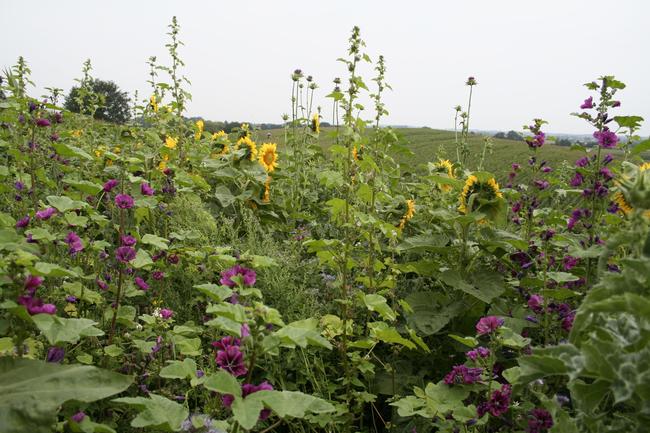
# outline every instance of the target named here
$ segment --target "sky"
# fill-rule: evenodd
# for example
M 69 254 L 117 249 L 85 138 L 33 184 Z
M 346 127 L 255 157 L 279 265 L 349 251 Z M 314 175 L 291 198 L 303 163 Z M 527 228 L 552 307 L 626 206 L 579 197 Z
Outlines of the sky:
M 641 133 L 650 135 L 650 34 L 647 30 L 650 0 L 549 0 L 543 1 L 517 0 L 398 1 L 370 0 L 291 1 L 287 0 L 212 1 L 120 0 L 105 1 L 85 0 L 0 0 L 0 67 L 7 68 L 21 55 L 29 62 L 36 87 L 32 94 L 40 96 L 46 87 L 70 88 L 80 76 L 83 61 L 91 58 L 94 77 L 114 81 L 123 90 L 149 96 L 147 58 L 157 56 L 159 63 L 170 64 L 166 49 L 168 25 L 175 14 L 181 26 L 180 38 L 185 44 L 179 52 L 186 65 L 183 72 L 191 82 L 192 101 L 186 114 L 216 120 L 281 123 L 281 115 L 290 111 L 291 72 L 298 68 L 313 77 L 318 85 L 314 103 L 323 107 L 324 121 L 331 121 L 331 100 L 324 97 L 331 91 L 333 77 L 346 77 L 345 66 L 335 59 L 345 56 L 351 27 L 360 26 L 368 55 L 375 61 L 380 53 L 387 59 L 387 80 L 393 89 L 383 99 L 390 113 L 383 123 L 449 129 L 454 128 L 454 106 L 467 104 L 467 76 L 475 76 L 478 82 L 472 98 L 471 129 L 517 131 L 537 117 L 548 121 L 547 131 L 569 133 L 591 133 L 591 127 L 583 120 L 570 116 L 590 93 L 582 84 L 604 75 L 614 75 L 628 86 L 616 96 L 623 102 L 617 115 L 639 115 L 648 120 Z M 367 84 L 372 84 L 373 68 L 369 65 L 361 70 Z M 366 118 L 373 118 L 372 105 L 367 103 Z

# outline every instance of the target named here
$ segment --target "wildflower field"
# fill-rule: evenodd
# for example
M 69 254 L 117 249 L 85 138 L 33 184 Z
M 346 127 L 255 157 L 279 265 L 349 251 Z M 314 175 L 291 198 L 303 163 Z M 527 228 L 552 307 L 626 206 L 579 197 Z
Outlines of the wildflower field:
M 1 77 L 0 96 L 0 433 L 245 432 L 464 432 L 648 432 L 650 416 L 650 164 L 644 160 L 650 143 L 637 135 L 643 119 L 625 111 L 626 84 L 608 75 L 587 82 L 573 114 L 593 127 L 593 146 L 555 147 L 542 119 L 525 119 L 525 142 L 490 140 L 470 132 L 471 102 L 478 78 L 466 78 L 467 101 L 456 109 L 456 131 L 403 130 L 380 126 L 388 111 L 381 98 L 390 90 L 387 60 L 367 48 L 356 26 L 341 51 L 343 76 L 325 85 L 299 70 L 287 75 L 292 91 L 283 129 L 266 132 L 244 123 L 230 132 L 207 132 L 204 121 L 185 117 L 191 95 L 180 55 L 180 28 L 175 18 L 168 29 L 169 64 L 150 58 L 150 94 L 135 101 L 130 122 L 115 125 L 92 118 L 105 101 L 92 90 L 91 62 L 85 63 L 77 95 L 80 115 L 62 109 L 58 88 L 44 98 L 33 95 L 29 64 L 22 58 Z M 314 107 L 313 95 L 325 87 L 331 106 Z M 359 76 L 361 63 L 372 63 L 375 76 Z

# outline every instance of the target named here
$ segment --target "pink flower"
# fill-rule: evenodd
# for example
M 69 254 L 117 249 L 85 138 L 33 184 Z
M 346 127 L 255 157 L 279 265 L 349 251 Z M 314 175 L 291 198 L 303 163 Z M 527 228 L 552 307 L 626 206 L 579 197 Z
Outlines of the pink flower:
M 41 210 L 37 211 L 35 215 L 38 219 L 43 220 L 47 220 L 53 216 L 57 213 L 56 209 L 52 207 L 48 207 L 48 208 Z
M 136 251 L 132 248 L 128 246 L 122 246 L 117 248 L 115 254 L 115 258 L 119 261 L 123 263 L 127 263 L 132 260 L 136 258 Z
M 109 192 L 115 187 L 119 184 L 119 181 L 115 179 L 111 179 L 104 183 L 103 188 L 104 192 Z
M 602 131 L 597 131 L 593 133 L 593 137 L 597 140 L 600 147 L 605 148 L 615 148 L 618 142 L 618 136 L 613 132 L 607 129 L 606 129 Z
M 243 360 L 243 354 L 238 346 L 229 346 L 224 350 L 218 351 L 215 360 L 218 366 L 236 377 L 243 376 L 248 372 Z
M 141 186 L 141 193 L 146 196 L 150 196 L 154 195 L 154 189 L 147 183 L 142 183 Z
M 222 351 L 225 351 L 228 347 L 233 346 L 239 346 L 240 344 L 240 339 L 232 337 L 233 336 L 227 336 L 217 341 L 211 342 L 212 346 Z
M 477 334 L 482 335 L 489 334 L 493 332 L 504 324 L 504 319 L 500 318 L 496 316 L 488 316 L 480 319 L 476 325 Z
M 36 125 L 39 127 L 49 127 L 51 124 L 51 122 L 47 119 L 44 118 L 40 118 L 36 120 Z
M 65 241 L 68 245 L 70 249 L 69 250 L 70 254 L 75 254 L 83 250 L 84 246 L 80 238 L 77 234 L 73 232 L 69 232 L 65 239 Z
M 528 307 L 536 313 L 540 313 L 543 311 L 544 299 L 541 295 L 535 294 L 530 296 L 527 302 Z
M 160 310 L 161 317 L 165 320 L 169 319 L 173 316 L 174 312 L 170 309 L 164 308 Z
M 444 383 L 448 385 L 461 384 L 473 384 L 480 381 L 481 375 L 484 369 L 480 368 L 470 368 L 464 365 L 455 365 L 452 369 L 444 378 Z
M 582 109 L 589 109 L 593 108 L 593 96 L 592 98 L 591 96 L 586 99 L 585 99 L 583 103 L 580 107 Z
M 26 279 L 24 283 L 24 288 L 29 294 L 33 295 L 38 287 L 43 283 L 43 278 L 39 276 L 29 275 Z
M 231 279 L 237 276 L 241 276 L 243 284 L 246 286 L 253 286 L 256 281 L 256 273 L 254 270 L 243 267 L 238 264 L 227 270 L 221 272 L 221 276 L 220 283 L 229 287 L 235 287 L 236 283 Z
M 145 291 L 149 289 L 149 285 L 147 284 L 145 280 L 140 277 L 135 277 L 134 282 L 135 280 L 135 284 L 142 290 Z
M 134 201 L 132 197 L 130 195 L 126 194 L 118 194 L 115 198 L 115 205 L 122 209 L 129 209 L 133 207 L 134 205 Z
M 137 242 L 135 238 L 133 236 L 127 235 L 123 235 L 121 238 L 121 245 L 124 246 L 133 247 L 136 243 Z

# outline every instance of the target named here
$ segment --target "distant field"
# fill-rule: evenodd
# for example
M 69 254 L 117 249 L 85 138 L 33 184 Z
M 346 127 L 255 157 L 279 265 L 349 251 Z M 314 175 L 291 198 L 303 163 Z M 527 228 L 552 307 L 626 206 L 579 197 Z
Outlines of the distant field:
M 395 130 L 402 141 L 415 155 L 399 157 L 402 162 L 411 163 L 415 167 L 437 160 L 438 155 L 454 160 L 456 154 L 454 132 L 427 128 L 400 128 Z M 527 143 L 501 139 L 493 139 L 492 153 L 486 157 L 485 170 L 493 172 L 501 181 L 507 177 L 511 164 L 515 162 L 522 164 L 527 161 L 529 153 Z M 565 147 L 547 144 L 537 151 L 540 158 L 547 161 L 553 166 L 565 161 L 573 162 L 581 156 L 581 152 Z M 483 149 L 484 135 L 471 134 L 469 142 L 471 157 L 479 158 Z M 266 134 L 270 132 L 273 140 L 281 146 L 284 146 L 284 133 L 282 129 L 260 131 L 260 140 L 266 140 Z M 324 128 L 321 134 L 321 143 L 324 148 L 329 147 L 333 141 L 330 133 L 333 128 Z M 469 166 L 472 168 L 476 166 L 476 162 L 470 162 Z

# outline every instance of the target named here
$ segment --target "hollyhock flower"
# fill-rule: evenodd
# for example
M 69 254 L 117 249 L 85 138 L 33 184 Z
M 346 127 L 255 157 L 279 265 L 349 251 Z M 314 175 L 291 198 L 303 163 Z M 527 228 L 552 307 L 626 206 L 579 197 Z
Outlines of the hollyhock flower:
M 614 101 L 612 101 L 612 107 L 616 108 L 621 106 L 621 102 L 616 100 Z
M 530 296 L 527 302 L 528 307 L 536 313 L 539 314 L 543 311 L 544 302 L 544 298 L 540 295 L 536 294 Z
M 575 313 L 572 312 L 562 318 L 561 325 L 562 329 L 568 332 L 570 332 L 575 318 Z
M 466 353 L 466 356 L 470 359 L 474 361 L 478 359 L 479 358 L 486 358 L 490 356 L 490 350 L 487 348 L 481 346 L 479 347 L 471 350 Z
M 145 291 L 149 289 L 149 285 L 147 284 L 145 280 L 139 277 L 135 277 L 134 282 L 135 280 L 135 284 L 142 290 Z
M 620 209 L 618 204 L 615 202 L 610 202 L 610 204 L 607 209 L 607 212 L 613 214 L 614 214 L 618 213 Z
M 266 381 L 265 381 L 258 385 L 248 384 L 242 384 L 242 397 L 246 398 L 245 397 L 256 392 L 260 391 L 269 390 L 269 391 L 274 389 L 272 385 Z M 234 400 L 234 396 L 230 394 L 226 394 L 222 396 L 222 402 L 224 406 L 230 408 Z M 271 412 L 267 409 L 263 409 L 259 415 L 259 419 L 263 420 L 267 419 Z
M 49 348 L 46 359 L 46 362 L 53 363 L 59 363 L 64 359 L 65 355 L 65 351 L 64 349 L 59 347 L 54 346 Z
M 544 190 L 548 188 L 549 188 L 550 184 L 548 181 L 544 180 L 535 180 L 534 183 L 536 187 L 540 190 Z
M 58 141 L 60 137 L 56 132 L 55 132 L 50 135 L 50 140 L 54 142 Z
M 593 137 L 597 140 L 600 147 L 605 148 L 614 148 L 618 142 L 617 134 L 607 129 L 602 131 L 597 131 L 593 133 Z
M 605 165 L 607 165 L 613 161 L 613 157 L 612 154 L 607 154 L 603 159 L 602 163 Z
M 83 411 L 79 411 L 74 415 L 70 418 L 75 422 L 77 423 L 81 423 L 84 420 L 86 416 L 84 412 Z
M 581 186 L 584 181 L 584 178 L 582 174 L 578 172 L 576 172 L 573 177 L 569 182 L 570 186 L 575 187 Z
M 31 275 L 29 275 L 26 279 L 24 283 L 24 287 L 25 291 L 29 293 L 31 295 L 33 295 L 38 287 L 42 284 L 44 280 L 43 277 Z
M 70 303 L 75 303 L 79 300 L 78 299 L 76 296 L 72 295 L 69 295 L 67 296 L 66 297 L 66 301 Z
M 538 132 L 538 133 L 534 135 L 535 136 L 526 140 L 526 141 L 530 148 L 537 148 L 542 147 L 545 142 L 545 133 L 541 131 Z
M 504 324 L 504 319 L 496 316 L 487 316 L 480 319 L 476 325 L 476 330 L 479 335 L 483 335 L 492 333 Z
M 123 263 L 127 263 L 132 260 L 136 258 L 136 251 L 131 247 L 126 246 L 122 246 L 117 248 L 115 254 L 115 258 L 119 261 Z
M 180 259 L 178 255 L 176 254 L 172 254 L 167 257 L 167 262 L 171 264 L 178 264 Z
M 63 122 L 63 116 L 61 112 L 55 112 L 54 114 L 54 118 L 55 122 L 59 124 Z
M 520 164 L 516 163 L 511 164 L 512 170 L 517 171 L 521 168 Z
M 544 241 L 548 241 L 554 236 L 556 232 L 552 229 L 549 229 L 541 233 L 540 238 Z
M 518 201 L 514 203 L 511 209 L 513 213 L 517 213 L 521 210 L 522 206 L 522 203 L 519 201 Z
M 582 109 L 590 109 L 594 107 L 593 102 L 593 96 L 592 98 L 591 96 L 586 99 L 585 99 L 583 103 L 580 107 Z
M 241 275 L 242 281 L 245 286 L 253 286 L 256 281 L 256 273 L 254 270 L 243 267 L 238 264 L 227 270 L 221 272 L 221 276 L 220 283 L 229 287 L 235 287 L 236 283 L 232 279 L 233 277 Z
M 111 179 L 104 183 L 103 187 L 103 191 L 108 193 L 109 192 L 119 184 L 119 181 L 115 179 Z
M 241 325 L 240 330 L 241 337 L 244 338 L 250 336 L 250 329 L 248 324 L 245 323 Z
M 37 211 L 35 215 L 38 219 L 43 220 L 47 220 L 56 214 L 56 209 L 52 207 L 48 207 L 48 208 L 41 210 Z
M 217 341 L 214 341 L 211 343 L 213 347 L 223 351 L 227 349 L 228 347 L 233 346 L 238 346 L 241 344 L 241 340 L 237 338 L 231 336 L 227 336 Z
M 150 196 L 154 195 L 154 189 L 147 183 L 142 183 L 141 186 L 141 193 L 146 196 Z
M 25 187 L 24 183 L 20 181 L 16 181 L 14 184 L 15 189 L 19 191 L 22 191 Z
M 597 196 L 601 198 L 605 197 L 609 193 L 609 189 L 606 186 L 599 182 L 596 182 L 595 188 L 595 192 Z
M 133 236 L 129 235 L 122 235 L 120 241 L 121 239 L 121 245 L 124 246 L 132 247 L 135 245 L 137 241 L 136 240 Z
M 101 290 L 105 291 L 109 289 L 109 288 L 108 284 L 100 279 L 96 279 L 96 283 Z
M 553 419 L 550 413 L 546 410 L 542 408 L 536 408 L 531 411 L 529 415 L 528 424 L 526 430 L 527 433 L 541 433 L 551 428 L 554 424 Z
M 51 124 L 51 122 L 47 119 L 44 118 L 40 118 L 36 120 L 36 125 L 39 127 L 49 127 Z
M 578 167 L 586 167 L 590 163 L 588 158 L 586 156 L 577 160 L 575 164 Z
M 164 273 L 161 271 L 154 271 L 152 274 L 152 278 L 155 280 L 159 281 L 163 279 L 164 277 Z
M 44 304 L 42 299 L 31 296 L 20 296 L 18 302 L 25 307 L 30 315 L 41 314 L 56 314 L 56 306 L 52 304 Z
M 243 354 L 238 346 L 229 346 L 224 350 L 218 351 L 215 360 L 219 367 L 227 371 L 236 377 L 243 376 L 248 372 L 243 360 Z
M 171 309 L 164 308 L 160 310 L 160 314 L 162 318 L 162 319 L 166 320 L 171 318 L 172 317 L 174 313 Z
M 497 417 L 503 414 L 508 411 L 510 403 L 511 391 L 511 386 L 507 384 L 502 385 L 500 389 L 493 392 L 490 398 L 489 405 L 489 411 L 493 416 Z
M 132 197 L 130 195 L 126 194 L 118 194 L 115 198 L 115 205 L 122 209 L 129 209 L 133 207 L 134 205 L 134 201 Z
M 68 244 L 70 254 L 75 254 L 83 250 L 84 246 L 80 238 L 77 234 L 73 232 L 69 232 L 64 241 Z
M 546 166 L 542 168 L 542 172 L 547 173 L 551 172 L 552 170 L 552 168 L 548 166 Z

